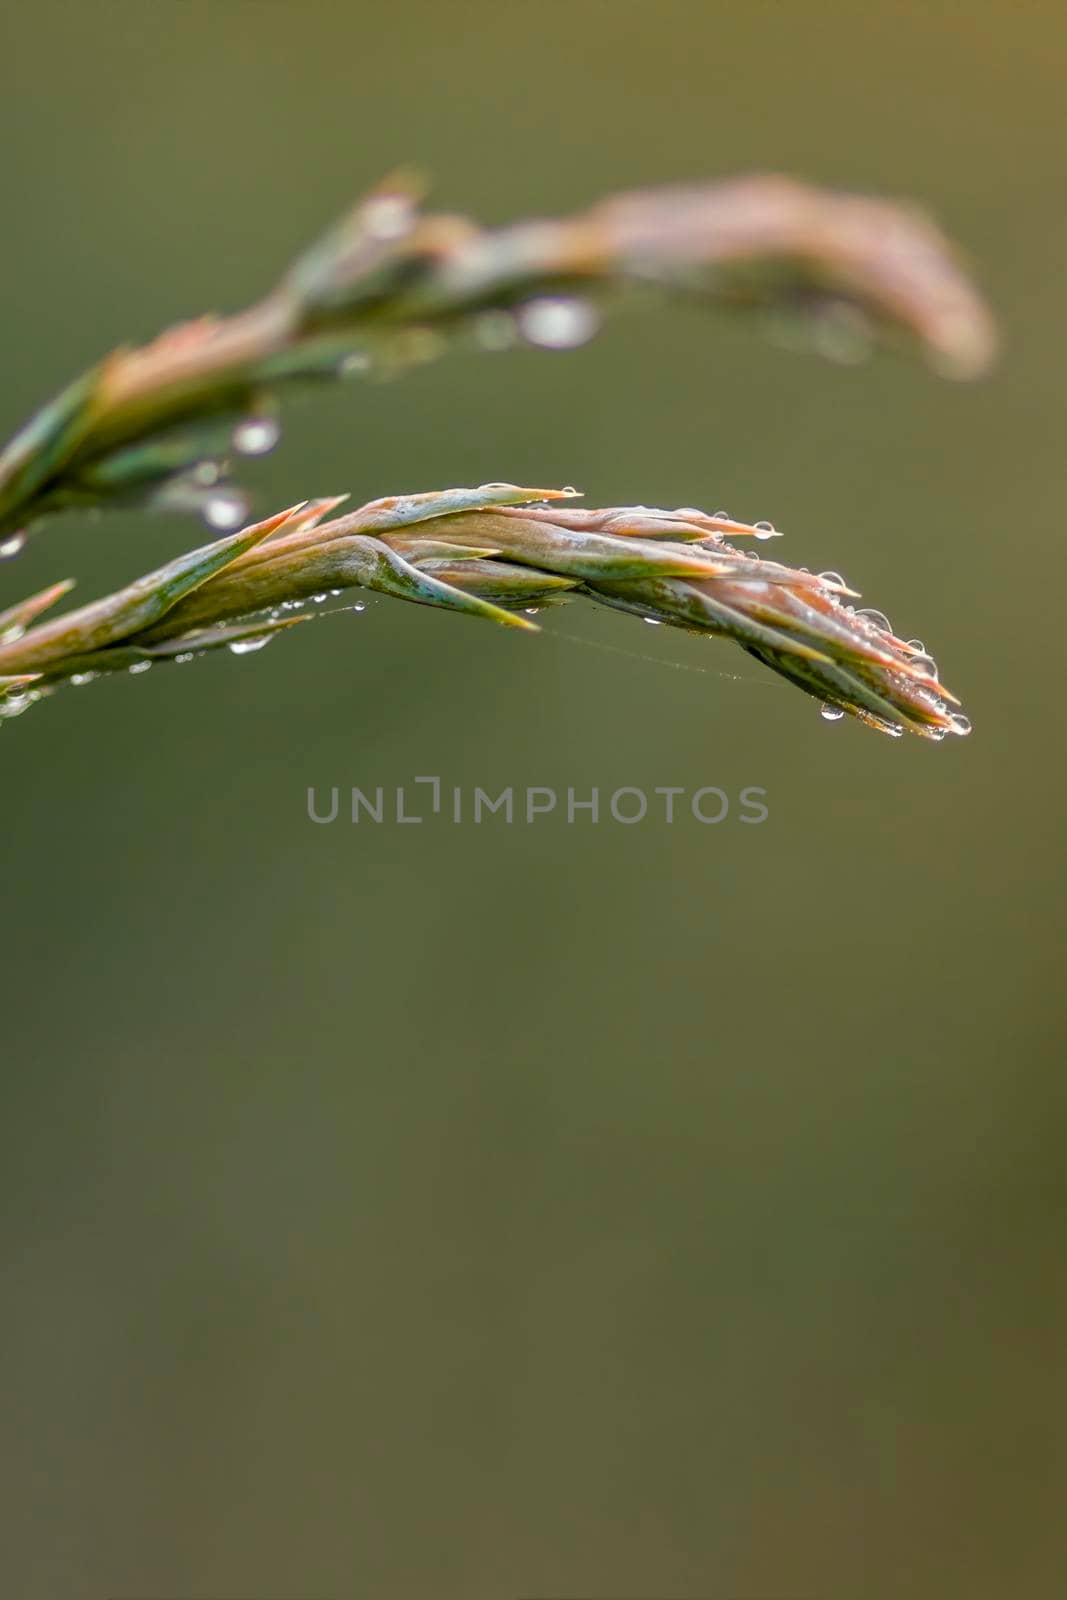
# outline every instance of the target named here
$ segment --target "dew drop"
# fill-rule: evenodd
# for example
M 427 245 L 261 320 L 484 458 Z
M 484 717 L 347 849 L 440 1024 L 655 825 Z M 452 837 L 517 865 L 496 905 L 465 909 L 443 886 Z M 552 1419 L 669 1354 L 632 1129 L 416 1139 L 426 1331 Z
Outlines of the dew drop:
M 0 646 L 11 644 L 16 642 L 24 636 L 26 630 L 24 626 L 20 624 L 15 624 L 0 633 Z
M 247 502 L 244 496 L 236 491 L 225 490 L 212 495 L 206 500 L 203 510 L 203 518 L 211 527 L 224 531 L 235 529 L 241 525 L 247 509 Z
M 728 511 L 721 509 L 713 512 L 713 520 L 724 521 L 731 521 L 732 519 Z
M 586 301 L 573 297 L 558 296 L 533 299 L 521 307 L 518 313 L 518 323 L 523 336 L 532 344 L 548 349 L 571 349 L 588 342 L 598 331 L 600 324 L 600 313 Z
M 885 614 L 875 609 L 862 609 L 856 612 L 857 616 L 864 619 L 881 631 L 888 633 L 892 632 L 891 624 Z
M 0 697 L 0 719 L 11 719 L 16 717 L 26 710 L 39 696 L 31 692 L 16 692 Z
M 820 707 L 820 716 L 824 721 L 833 723 L 842 720 L 845 715 L 844 709 L 828 703 L 823 703 Z
M 92 682 L 97 675 L 92 672 L 71 675 L 70 681 L 72 685 L 78 687 L 86 685 Z
M 952 713 L 950 719 L 952 732 L 960 736 L 967 736 L 972 730 L 971 720 L 961 713 Z
M 847 587 L 845 580 L 840 573 L 833 571 L 824 571 L 818 575 L 823 582 L 837 585 L 841 587 Z
M 647 617 L 642 619 L 647 625 L 654 626 L 661 626 L 661 619 L 649 618 Z
M 753 525 L 755 537 L 759 540 L 766 540 L 778 536 L 778 531 L 770 521 L 760 521 Z
M 26 535 L 24 531 L 17 531 L 0 542 L 0 559 L 7 560 L 16 557 L 24 548 L 26 541 Z
M 365 603 L 355 603 L 351 609 L 355 612 L 360 613 L 364 612 L 366 608 Z
M 270 635 L 262 635 L 255 637 L 233 641 L 227 647 L 232 654 L 239 656 L 254 652 L 264 647 L 270 640 Z
M 925 645 L 921 639 L 914 638 L 907 641 L 908 646 L 919 654 L 923 655 L 927 654 Z
M 896 739 L 903 737 L 904 733 L 904 727 L 898 724 L 886 724 L 882 730 L 887 736 Z
M 248 456 L 257 456 L 269 453 L 277 443 L 281 433 L 280 424 L 273 416 L 251 416 L 241 421 L 235 428 L 232 435 L 233 448 L 240 454 Z
M 129 675 L 139 675 L 148 671 L 153 664 L 150 660 L 132 663 L 128 669 Z
M 193 652 L 184 652 L 177 655 L 173 658 L 176 664 L 184 664 L 193 660 Z
M 372 365 L 371 357 L 368 352 L 360 350 L 351 352 L 343 358 L 339 365 L 338 372 L 343 377 L 349 377 L 367 373 Z

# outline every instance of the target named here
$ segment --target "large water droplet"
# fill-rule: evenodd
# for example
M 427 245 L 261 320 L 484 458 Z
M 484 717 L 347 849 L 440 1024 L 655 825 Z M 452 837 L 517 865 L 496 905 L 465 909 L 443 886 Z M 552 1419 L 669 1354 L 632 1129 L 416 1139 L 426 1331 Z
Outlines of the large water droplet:
M 953 713 L 950 718 L 952 732 L 961 736 L 967 736 L 972 730 L 971 720 L 961 713 Z
M 10 693 L 5 696 L 0 696 L 0 719 L 11 719 L 18 716 L 32 705 L 39 696 L 32 692 L 26 691 Z
M 833 571 L 824 571 L 819 574 L 820 579 L 826 583 L 833 584 L 843 587 L 847 587 L 845 580 L 840 573 Z
M 845 715 L 844 709 L 828 703 L 823 703 L 820 707 L 820 715 L 823 720 L 827 722 L 836 722 L 842 720 Z
M 888 633 L 892 633 L 892 628 L 888 618 L 883 612 L 870 608 L 857 611 L 855 615 L 864 619 L 881 631 Z
M 261 635 L 256 637 L 231 642 L 228 647 L 229 651 L 235 655 L 243 655 L 257 651 L 270 642 L 271 635 Z
M 779 536 L 778 531 L 770 521 L 761 521 L 754 524 L 754 531 L 755 537 L 759 540 L 766 540 Z
M 24 547 L 26 542 L 26 535 L 24 531 L 17 531 L 0 541 L 0 559 L 4 560 L 11 559 L 18 555 Z
M 280 424 L 273 416 L 251 416 L 242 420 L 234 429 L 232 439 L 234 449 L 240 454 L 248 456 L 256 456 L 269 453 L 277 443 L 281 433 Z
M 222 531 L 230 531 L 240 527 L 247 510 L 247 501 L 244 495 L 235 490 L 224 490 L 212 495 L 205 501 L 203 511 L 204 520 L 212 527 Z
M 600 314 L 589 302 L 573 297 L 542 297 L 529 301 L 518 310 L 518 321 L 522 334 L 529 342 L 547 349 L 570 349 L 588 342 L 598 331 L 600 324 Z
M 914 638 L 907 641 L 908 646 L 918 653 L 923 655 L 927 654 L 925 645 L 921 639 Z

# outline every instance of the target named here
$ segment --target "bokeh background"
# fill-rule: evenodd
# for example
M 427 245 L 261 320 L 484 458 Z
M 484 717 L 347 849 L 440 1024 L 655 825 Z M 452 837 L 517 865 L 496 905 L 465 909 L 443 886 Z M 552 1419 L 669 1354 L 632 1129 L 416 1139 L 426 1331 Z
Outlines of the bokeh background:
M 593 503 L 699 504 L 785 527 L 784 559 L 840 570 L 907 633 L 925 637 L 975 722 L 974 736 L 935 747 L 820 722 L 815 705 L 732 650 L 576 605 L 552 614 L 539 640 L 383 599 L 262 651 L 63 693 L 3 734 L 2 973 L 3 1568 L 20 1596 L 346 1597 L 671 1596 L 670 1600 L 1059 1593 L 1067 1561 L 1062 792 L 1064 20 L 1058 4 L 718 0 L 350 5 L 285 0 L 38 0 L 5 13 L 1 45 L 3 433 L 101 352 L 199 310 L 242 305 L 365 186 L 402 160 L 433 171 L 436 201 L 490 221 L 581 205 L 612 188 L 765 168 L 918 198 L 962 241 L 1003 319 L 1006 355 L 988 382 L 955 387 L 897 358 L 837 368 L 691 310 L 634 314 L 573 355 L 457 353 L 390 386 L 347 385 L 289 409 L 284 449 L 249 470 L 262 509 L 345 488 L 359 497 L 495 479 L 582 485 Z M 766 787 L 766 825 L 311 826 L 306 786 L 399 784 L 429 772 L 457 785 Z M 99 594 L 203 537 L 191 519 L 129 516 L 59 521 L 0 577 L 0 604 L 68 572 Z

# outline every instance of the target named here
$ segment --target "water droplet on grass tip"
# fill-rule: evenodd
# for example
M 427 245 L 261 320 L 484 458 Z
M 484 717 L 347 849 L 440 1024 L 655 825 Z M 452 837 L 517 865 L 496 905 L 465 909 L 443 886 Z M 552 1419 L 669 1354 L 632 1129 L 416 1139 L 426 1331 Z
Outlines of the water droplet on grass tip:
M 950 718 L 952 732 L 960 736 L 967 736 L 972 730 L 972 725 L 969 718 L 960 713 L 953 713 Z
M 18 555 L 24 547 L 26 542 L 26 534 L 22 531 L 17 531 L 0 541 L 0 559 L 4 560 L 11 559 Z
M 834 584 L 843 587 L 847 587 L 845 580 L 840 573 L 833 571 L 824 571 L 819 574 L 820 579 L 827 583 Z
M 598 331 L 601 319 L 598 311 L 586 301 L 572 297 L 544 297 L 529 301 L 518 311 L 518 323 L 524 337 L 531 343 L 546 349 L 571 349 L 588 342 Z
M 828 703 L 823 703 L 819 709 L 821 718 L 825 721 L 833 723 L 842 720 L 846 714 L 841 708 Z
M 647 617 L 642 619 L 647 625 L 656 626 L 662 625 L 660 619 L 650 618 Z
M 232 435 L 233 448 L 239 453 L 248 456 L 256 456 L 269 453 L 277 443 L 281 432 L 280 425 L 275 418 L 268 416 L 253 416 L 242 420 L 235 428 Z
M 778 535 L 778 531 L 770 521 L 761 521 L 753 524 L 755 537 L 760 540 L 766 540 L 774 537 Z

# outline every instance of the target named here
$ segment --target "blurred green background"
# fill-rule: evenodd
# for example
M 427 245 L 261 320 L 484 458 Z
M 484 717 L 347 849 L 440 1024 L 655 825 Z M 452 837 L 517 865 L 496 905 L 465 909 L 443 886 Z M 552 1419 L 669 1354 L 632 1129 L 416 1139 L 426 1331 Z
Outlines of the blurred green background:
M 195 312 L 241 306 L 366 185 L 403 160 L 432 170 L 435 202 L 491 220 L 582 205 L 612 188 L 762 168 L 918 198 L 961 240 L 1004 321 L 1006 356 L 989 382 L 956 387 L 894 357 L 838 369 L 696 312 L 636 314 L 576 354 L 454 355 L 391 386 L 349 385 L 289 408 L 284 448 L 248 472 L 263 510 L 318 493 L 378 494 L 500 479 L 582 485 L 592 503 L 698 504 L 785 527 L 784 560 L 837 569 L 935 653 L 977 731 L 937 747 L 820 722 L 815 704 L 731 650 L 579 605 L 552 614 L 540 639 L 381 599 L 263 651 L 64 693 L 4 732 L 1 1192 L 4 1568 L 19 1596 L 354 1597 L 660 1596 L 681 1599 L 1055 1594 L 1067 1568 L 1064 1343 L 1067 1338 L 1061 712 L 1064 19 L 1056 3 L 587 3 L 330 6 L 304 0 L 38 0 L 6 14 L 0 48 L 4 233 L 2 434 L 104 350 Z M 306 786 L 393 785 L 436 772 L 450 785 L 766 787 L 766 825 L 311 826 Z M 203 538 L 190 518 L 59 520 L 0 579 L 0 605 L 69 572 L 94 596 Z

